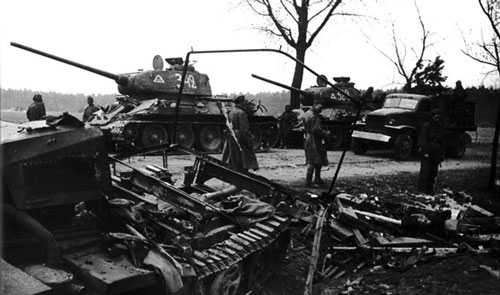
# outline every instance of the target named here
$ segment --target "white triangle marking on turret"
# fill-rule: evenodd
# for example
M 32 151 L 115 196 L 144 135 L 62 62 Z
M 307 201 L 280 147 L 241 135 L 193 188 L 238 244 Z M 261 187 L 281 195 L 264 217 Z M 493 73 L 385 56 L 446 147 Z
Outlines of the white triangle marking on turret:
M 165 81 L 163 79 L 160 75 L 158 75 L 154 78 L 153 82 L 158 83 L 165 83 Z

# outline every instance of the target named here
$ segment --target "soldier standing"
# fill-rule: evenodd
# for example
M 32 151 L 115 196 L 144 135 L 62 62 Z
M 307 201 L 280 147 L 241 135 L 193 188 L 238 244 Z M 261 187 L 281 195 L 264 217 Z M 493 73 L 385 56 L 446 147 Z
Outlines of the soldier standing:
M 285 107 L 285 111 L 280 115 L 280 126 L 281 140 L 281 144 L 280 148 L 284 148 L 287 149 L 290 145 L 290 138 L 293 127 L 295 124 L 297 120 L 296 116 L 292 111 L 290 105 L 286 105 Z
M 444 135 L 442 126 L 440 121 L 441 119 L 441 113 L 440 109 L 433 109 L 431 121 L 424 124 L 421 131 L 420 138 L 420 145 L 422 157 L 418 184 L 418 188 L 426 194 L 431 195 L 435 192 L 433 189 L 435 178 L 438 173 L 438 167 L 444 158 Z
M 251 169 L 256 170 L 259 168 L 253 148 L 253 141 L 252 143 L 253 136 L 250 131 L 248 116 L 244 109 L 244 106 L 246 101 L 245 96 L 241 95 L 234 99 L 235 107 L 228 113 L 228 118 L 234 132 L 228 132 L 222 155 L 222 159 L 225 163 L 229 164 L 232 169 L 237 170 L 247 170 Z
M 314 101 L 312 108 L 305 113 L 304 118 L 304 130 L 305 134 L 304 148 L 305 152 L 307 169 L 306 180 L 306 187 L 315 187 L 315 185 L 322 185 L 325 183 L 321 178 L 321 167 L 328 165 L 327 151 L 324 139 L 330 135 L 329 131 L 323 129 L 321 125 L 321 120 L 319 115 L 323 109 L 322 104 L 318 101 Z M 314 184 L 312 180 L 314 172 Z
M 82 119 L 84 123 L 85 122 L 88 121 L 91 117 L 93 113 L 99 110 L 99 107 L 98 107 L 94 105 L 94 101 L 92 96 L 88 96 L 87 99 L 88 106 L 84 110 Z
M 453 115 L 452 124 L 453 122 L 456 126 L 460 126 L 463 122 L 463 119 L 465 111 L 465 102 L 468 96 L 466 90 L 464 89 L 460 80 L 456 81 L 456 86 L 454 90 L 453 91 L 454 100 L 453 105 L 453 112 L 452 117 Z
M 45 119 L 46 115 L 46 110 L 44 104 L 42 100 L 42 96 L 39 94 L 35 94 L 33 98 L 33 103 L 29 106 L 26 114 L 29 121 L 31 121 Z

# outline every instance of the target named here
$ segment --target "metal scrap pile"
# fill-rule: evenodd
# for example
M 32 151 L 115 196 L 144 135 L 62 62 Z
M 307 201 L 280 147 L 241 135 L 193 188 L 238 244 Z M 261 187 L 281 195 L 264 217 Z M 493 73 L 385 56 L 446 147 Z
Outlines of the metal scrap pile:
M 312 247 L 311 260 L 305 294 L 311 294 L 312 281 L 316 282 L 332 280 L 349 277 L 346 287 L 350 288 L 359 283 L 350 278 L 362 279 L 358 274 L 366 270 L 372 271 L 385 268 L 393 268 L 403 272 L 423 261 L 438 257 L 440 258 L 466 251 L 476 253 L 500 252 L 500 217 L 476 205 L 471 204 L 472 197 L 464 192 L 454 192 L 450 190 L 445 190 L 437 196 L 404 194 L 387 197 L 370 196 L 363 194 L 357 196 L 344 193 L 339 194 L 321 211 L 316 214 L 316 229 Z M 309 226 L 313 231 L 312 222 Z M 317 237 L 321 234 L 321 240 Z

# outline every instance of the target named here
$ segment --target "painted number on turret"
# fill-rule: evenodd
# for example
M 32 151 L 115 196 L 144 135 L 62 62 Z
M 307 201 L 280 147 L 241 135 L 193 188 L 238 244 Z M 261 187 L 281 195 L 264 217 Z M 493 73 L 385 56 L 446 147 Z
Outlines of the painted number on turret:
M 185 83 L 188 88 L 196 89 L 197 87 L 195 79 L 193 75 L 189 74 L 188 74 L 185 79 Z M 180 88 L 180 87 L 182 76 L 182 75 L 178 73 L 176 74 L 175 74 L 177 78 L 177 87 Z
M 333 92 L 331 95 L 331 99 L 333 100 L 346 101 L 348 100 L 346 96 L 343 94 L 339 92 Z M 345 89 L 344 91 L 348 93 L 350 96 L 349 90 Z

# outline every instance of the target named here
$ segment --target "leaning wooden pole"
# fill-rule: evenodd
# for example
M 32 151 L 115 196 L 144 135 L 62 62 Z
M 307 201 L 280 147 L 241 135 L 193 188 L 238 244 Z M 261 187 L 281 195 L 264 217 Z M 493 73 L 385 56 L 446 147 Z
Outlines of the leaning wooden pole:
M 322 233 L 323 226 L 326 215 L 328 211 L 328 207 L 326 208 L 321 207 L 321 208 L 318 214 L 318 218 L 316 224 L 315 234 L 312 247 L 310 263 L 308 273 L 306 280 L 304 295 L 312 295 L 312 287 L 314 274 L 316 270 L 317 266 L 317 262 L 319 257 L 319 253 Z

